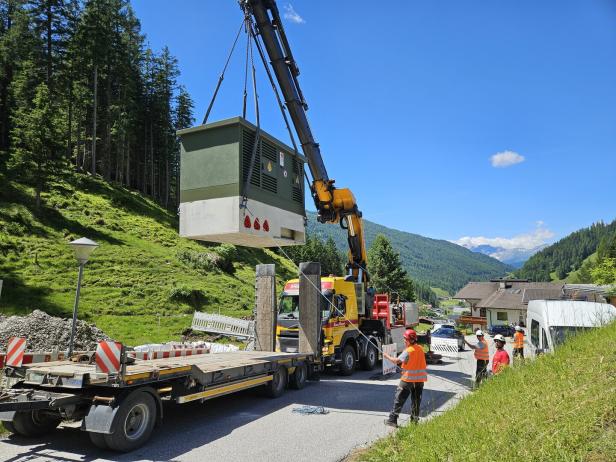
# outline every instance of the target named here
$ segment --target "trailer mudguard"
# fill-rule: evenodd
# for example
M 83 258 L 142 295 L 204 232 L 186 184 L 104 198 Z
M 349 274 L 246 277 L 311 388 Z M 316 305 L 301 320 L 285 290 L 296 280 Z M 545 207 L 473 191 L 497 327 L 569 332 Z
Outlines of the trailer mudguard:
M 111 426 L 114 418 L 119 408 L 119 406 L 112 407 L 107 405 L 92 405 L 82 423 L 82 430 L 98 433 L 111 434 Z
M 4 412 L 0 412 L 0 421 L 12 422 L 16 411 L 2 411 Z

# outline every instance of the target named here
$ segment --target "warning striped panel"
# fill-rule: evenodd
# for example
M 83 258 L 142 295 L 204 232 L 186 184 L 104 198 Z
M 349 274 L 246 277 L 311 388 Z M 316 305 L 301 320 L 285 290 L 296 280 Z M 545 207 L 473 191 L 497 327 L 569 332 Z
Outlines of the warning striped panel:
M 97 372 L 101 372 L 109 374 L 112 373 L 117 373 L 120 371 L 122 350 L 122 344 L 118 342 L 108 341 L 102 341 L 98 343 L 95 355 L 96 368 Z
M 459 358 L 459 348 L 457 339 L 441 338 L 436 337 L 432 337 L 430 346 L 431 350 L 444 356 Z
M 6 365 L 13 367 L 19 367 L 22 365 L 23 361 L 26 344 L 26 338 L 12 337 L 9 341 L 7 350 L 6 359 Z

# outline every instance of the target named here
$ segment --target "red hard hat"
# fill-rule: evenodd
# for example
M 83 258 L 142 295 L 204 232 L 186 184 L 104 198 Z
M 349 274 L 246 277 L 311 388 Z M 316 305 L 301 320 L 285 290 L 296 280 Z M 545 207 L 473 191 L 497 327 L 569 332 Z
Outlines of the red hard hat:
M 404 338 L 408 340 L 412 339 L 416 340 L 417 339 L 417 335 L 416 331 L 412 329 L 407 329 L 409 330 L 406 330 L 404 334 L 403 333 Z

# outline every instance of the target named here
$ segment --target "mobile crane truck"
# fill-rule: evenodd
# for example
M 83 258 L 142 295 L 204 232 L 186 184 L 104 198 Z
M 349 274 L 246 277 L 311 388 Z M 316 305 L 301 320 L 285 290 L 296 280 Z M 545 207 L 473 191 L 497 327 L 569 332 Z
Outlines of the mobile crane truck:
M 355 197 L 350 189 L 334 187 L 335 181 L 329 177 L 323 161 L 319 145 L 315 140 L 306 115 L 308 107 L 298 81 L 299 68 L 293 56 L 276 3 L 272 0 L 247 0 L 241 5 L 254 19 L 255 33 L 259 35 L 264 45 L 289 114 L 312 176 L 311 193 L 317 212 L 317 218 L 320 223 L 338 224 L 347 231 L 348 251 L 347 275 L 343 277 L 327 277 L 322 279 L 322 302 L 320 307 L 313 308 L 322 312 L 322 356 L 325 365 L 337 365 L 344 376 L 352 373 L 358 360 L 363 369 L 370 370 L 376 365 L 381 344 L 396 343 L 400 351 L 403 347 L 402 334 L 406 327 L 417 324 L 417 306 L 410 303 L 390 304 L 387 294 L 380 294 L 377 298 L 368 286 L 367 257 L 362 219 Z M 298 348 L 298 335 L 297 318 L 299 299 L 297 279 L 286 282 L 280 301 L 277 331 L 277 347 L 284 352 L 296 352 Z

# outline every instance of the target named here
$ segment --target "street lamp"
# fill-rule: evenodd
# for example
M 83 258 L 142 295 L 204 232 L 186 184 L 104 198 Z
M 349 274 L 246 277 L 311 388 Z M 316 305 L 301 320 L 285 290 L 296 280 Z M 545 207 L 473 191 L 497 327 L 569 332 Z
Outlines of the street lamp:
M 80 293 L 80 289 L 83 273 L 83 269 L 90 255 L 98 246 L 98 244 L 91 240 L 86 238 L 81 238 L 68 243 L 73 249 L 77 260 L 79 264 L 79 268 L 77 285 L 74 305 L 73 314 L 71 333 L 68 353 L 68 357 L 72 356 L 74 344 L 74 338 L 76 329 L 77 313 Z

